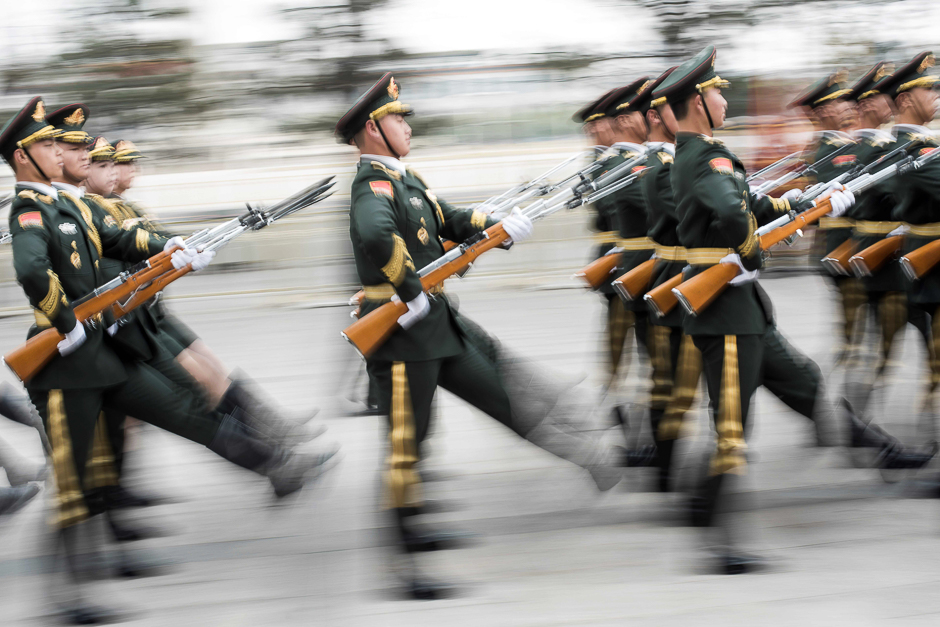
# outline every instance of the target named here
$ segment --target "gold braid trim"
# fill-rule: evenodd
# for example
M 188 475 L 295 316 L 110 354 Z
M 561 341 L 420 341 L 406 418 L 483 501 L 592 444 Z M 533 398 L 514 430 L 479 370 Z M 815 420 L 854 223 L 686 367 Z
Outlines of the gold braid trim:
M 917 87 L 931 87 L 940 81 L 940 77 L 933 75 L 927 75 L 908 82 L 901 85 L 897 88 L 897 94 Z
M 61 389 L 53 389 L 48 392 L 47 406 L 49 438 L 52 450 L 52 456 L 57 496 L 57 515 L 53 523 L 60 527 L 68 527 L 76 524 L 87 518 L 88 514 L 75 466 L 72 449 L 72 443 L 64 406 L 64 397 Z
M 428 199 L 434 207 L 438 217 L 441 226 L 443 226 L 445 221 L 441 207 L 437 199 L 436 195 L 431 192 L 430 190 L 426 189 L 425 194 Z
M 115 462 L 111 447 L 107 437 L 107 427 L 104 412 L 100 412 L 95 429 L 91 455 L 86 466 L 86 473 L 85 488 L 89 490 L 116 485 L 118 481 L 115 466 Z
M 587 123 L 603 117 L 605 117 L 606 113 L 596 113 L 587 117 L 584 121 L 584 123 Z
M 388 103 L 378 108 L 369 114 L 369 118 L 376 121 L 390 114 L 407 114 L 412 112 L 410 105 L 402 103 L 396 100 Z
M 51 269 L 47 269 L 47 273 L 49 277 L 49 287 L 48 292 L 44 299 L 40 302 L 40 309 L 49 319 L 54 318 L 57 314 L 64 295 L 59 278 Z
M 390 451 L 387 481 L 389 492 L 389 506 L 398 508 L 421 505 L 421 485 L 419 477 L 414 471 L 414 465 L 419 461 L 415 439 L 414 414 L 405 362 L 394 362 L 391 369 L 392 379 L 392 386 L 390 414 L 391 427 L 389 431 Z
M 711 463 L 711 475 L 730 473 L 742 474 L 746 463 L 744 452 L 747 448 L 743 435 L 740 378 L 736 335 L 726 335 L 724 339 L 724 354 L 720 388 L 720 395 L 718 417 L 716 426 L 717 436 L 717 449 Z
M 788 213 L 791 209 L 790 205 L 789 200 L 770 197 L 772 205 L 775 212 L 783 214 Z
M 841 89 L 843 90 L 838 90 L 813 102 L 814 106 L 827 101 L 836 99 L 844 96 L 851 93 L 852 89 Z
M 59 193 L 63 195 L 77 206 L 87 226 L 88 235 L 94 245 L 99 257 L 103 257 L 103 251 L 100 236 L 94 224 L 93 215 L 89 207 L 80 199 L 60 189 Z
M 752 213 L 748 213 L 748 238 L 738 248 L 738 252 L 742 258 L 751 256 L 755 253 L 759 246 L 759 239 L 756 234 L 757 226 L 756 219 Z
M 470 222 L 471 226 L 480 230 L 485 229 L 486 218 L 486 214 L 482 212 L 474 210 L 471 215 Z
M 397 234 L 393 233 L 393 250 L 390 258 L 388 262 L 381 270 L 382 272 L 395 287 L 399 286 L 404 281 L 406 268 L 415 269 L 415 267 L 404 240 Z
M 655 108 L 667 103 L 668 101 L 667 97 L 663 96 L 655 99 L 650 102 L 650 107 Z
M 24 149 L 42 140 L 57 137 L 61 132 L 52 126 L 47 126 L 17 142 L 17 146 Z
M 380 162 L 376 161 L 372 161 L 372 165 L 373 169 L 383 172 L 391 178 L 397 181 L 401 181 L 402 177 L 401 173 L 389 168 Z
M 730 82 L 716 75 L 716 76 L 709 80 L 695 85 L 695 89 L 701 94 L 706 90 L 713 87 L 721 89 L 726 89 L 732 86 Z
M 138 250 L 145 253 L 149 253 L 150 236 L 149 232 L 139 227 L 136 231 L 136 246 Z

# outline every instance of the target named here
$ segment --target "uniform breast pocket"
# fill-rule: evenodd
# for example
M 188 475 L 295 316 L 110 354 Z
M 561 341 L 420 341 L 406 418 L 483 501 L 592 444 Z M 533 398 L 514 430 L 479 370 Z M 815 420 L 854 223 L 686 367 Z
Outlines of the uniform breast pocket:
M 58 259 L 56 271 L 60 276 L 75 277 L 88 275 L 92 274 L 89 265 L 90 262 L 85 251 L 84 243 L 70 237 L 61 237 L 57 245 Z
M 416 245 L 425 246 L 429 245 L 434 237 L 436 237 L 436 225 L 433 221 L 431 213 L 426 201 L 419 196 L 412 196 L 408 201 L 408 209 L 407 220 L 409 233 L 406 237 L 406 242 L 411 246 Z

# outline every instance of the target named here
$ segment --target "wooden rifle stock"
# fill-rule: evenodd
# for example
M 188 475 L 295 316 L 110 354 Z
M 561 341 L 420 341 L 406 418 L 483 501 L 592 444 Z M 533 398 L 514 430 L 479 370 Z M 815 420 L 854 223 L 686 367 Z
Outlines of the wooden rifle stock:
M 716 264 L 691 279 L 680 284 L 672 290 L 683 304 L 683 308 L 691 315 L 698 315 L 726 289 L 730 281 L 739 273 L 740 269 L 736 264 Z M 831 204 L 827 196 L 818 199 L 815 207 L 798 215 L 790 222 L 759 237 L 761 250 L 766 250 L 772 246 L 785 240 L 795 234 L 801 229 L 816 222 L 832 210 Z
M 621 258 L 620 251 L 616 252 L 611 252 L 595 260 L 574 275 L 577 278 L 583 279 L 588 286 L 592 289 L 596 289 L 602 286 L 614 271 Z
M 118 286 L 88 299 L 76 305 L 73 309 L 78 324 L 92 318 L 120 300 L 131 297 L 135 292 L 172 268 L 169 252 L 161 252 L 148 259 L 148 266 L 132 275 Z M 32 337 L 23 344 L 3 357 L 5 363 L 21 381 L 27 382 L 48 364 L 57 354 L 59 342 L 65 338 L 56 328 L 49 328 Z
M 834 275 L 840 275 L 849 276 L 852 274 L 849 264 L 849 260 L 858 249 L 858 242 L 850 238 L 837 247 L 822 259 L 822 264 Z
M 355 317 L 358 318 L 358 310 L 365 298 L 364 290 L 359 290 L 349 301 L 349 305 L 354 305 L 358 308 L 355 313 Z M 442 245 L 445 252 L 449 251 L 456 247 L 456 243 L 450 240 L 443 240 Z
M 644 296 L 647 305 L 658 317 L 662 317 L 666 315 L 675 307 L 678 302 L 673 290 L 683 282 L 683 274 L 679 273 L 667 281 L 647 292 Z
M 630 301 L 635 300 L 642 297 L 647 291 L 651 282 L 656 264 L 656 259 L 649 259 L 636 267 L 620 276 L 612 282 L 614 288 L 623 299 Z
M 897 235 L 883 239 L 851 257 L 849 263 L 856 276 L 860 278 L 870 276 L 877 271 L 900 251 L 903 241 L 903 235 Z
M 908 253 L 900 258 L 900 263 L 905 273 L 910 280 L 917 280 L 921 278 L 936 266 L 940 259 L 940 240 L 935 240 Z
M 346 339 L 367 359 L 396 331 L 398 318 L 407 311 L 407 306 L 399 301 L 391 301 L 382 305 L 359 319 L 343 331 L 341 335 Z M 421 278 L 422 287 L 425 292 L 443 283 L 446 279 L 470 266 L 481 254 L 502 244 L 509 238 L 500 222 L 483 232 L 484 237 L 465 248 L 462 254 L 429 272 Z

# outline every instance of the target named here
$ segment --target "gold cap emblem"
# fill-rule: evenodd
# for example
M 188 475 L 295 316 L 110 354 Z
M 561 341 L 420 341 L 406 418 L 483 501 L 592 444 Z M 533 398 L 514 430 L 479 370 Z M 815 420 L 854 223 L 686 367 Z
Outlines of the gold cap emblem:
M 397 100 L 399 96 L 399 86 L 395 81 L 393 77 L 390 80 L 387 90 L 388 94 L 392 99 Z
M 827 86 L 836 85 L 834 84 L 845 82 L 848 77 L 847 71 L 843 69 L 837 72 L 831 76 Z
M 924 72 L 927 68 L 935 66 L 935 58 L 933 54 L 928 54 L 923 60 L 917 69 L 918 73 Z
M 32 115 L 32 119 L 37 122 L 41 122 L 44 121 L 45 115 L 45 109 L 43 101 L 39 100 L 37 104 L 34 112 Z
M 646 80 L 640 87 L 637 91 L 637 95 L 638 95 L 647 89 L 647 87 L 653 82 L 650 80 Z
M 84 113 L 81 107 L 79 107 L 71 114 L 64 119 L 64 123 L 70 126 L 76 126 L 80 125 L 84 123 L 85 119 Z

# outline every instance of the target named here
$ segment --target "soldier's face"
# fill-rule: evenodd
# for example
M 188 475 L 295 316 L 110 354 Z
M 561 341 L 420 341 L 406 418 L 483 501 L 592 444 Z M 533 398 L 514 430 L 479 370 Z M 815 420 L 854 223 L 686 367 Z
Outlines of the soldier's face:
M 720 128 L 724 125 L 727 107 L 727 102 L 722 95 L 719 88 L 706 89 L 702 97 L 704 104 L 708 107 L 708 111 L 710 115 L 715 129 Z
M 80 182 L 87 178 L 90 167 L 90 159 L 88 155 L 88 146 L 83 144 L 61 143 L 62 154 L 63 158 L 63 174 L 65 178 Z
M 869 122 L 875 126 L 879 126 L 888 122 L 893 114 L 892 108 L 889 98 L 883 94 L 876 94 L 858 102 L 857 107 L 858 115 L 866 117 Z
M 100 161 L 91 163 L 88 176 L 86 180 L 86 186 L 90 192 L 106 196 L 110 195 L 113 191 L 116 179 L 116 175 L 114 163 L 110 161 Z
M 655 108 L 658 114 L 662 124 L 665 128 L 668 134 L 675 136 L 678 131 L 678 125 L 671 107 L 668 103 L 667 103 Z
M 938 103 L 938 94 L 936 90 L 920 87 L 911 90 L 912 99 L 923 121 L 923 125 L 931 120 L 937 115 Z
M 116 178 L 116 186 L 122 190 L 130 189 L 133 185 L 139 170 L 139 168 L 136 162 L 123 163 L 115 164 Z
M 412 133 L 410 125 L 406 121 L 404 116 L 400 114 L 389 114 L 380 120 L 383 130 L 392 150 L 401 157 L 405 157 L 410 151 L 410 146 Z
M 46 176 L 53 180 L 61 178 L 63 171 L 63 154 L 60 146 L 54 139 L 48 139 L 37 142 L 28 148 L 29 154 Z M 17 160 L 18 168 L 25 167 L 39 175 L 28 158 L 24 153 L 22 160 Z

